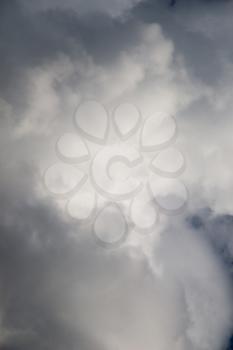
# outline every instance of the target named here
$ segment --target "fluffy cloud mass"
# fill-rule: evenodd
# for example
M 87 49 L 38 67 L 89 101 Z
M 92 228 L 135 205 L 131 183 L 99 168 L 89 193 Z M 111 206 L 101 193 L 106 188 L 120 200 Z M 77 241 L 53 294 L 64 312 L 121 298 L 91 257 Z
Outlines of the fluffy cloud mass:
M 161 1 L 68 1 L 64 3 L 57 0 L 34 4 L 23 1 L 1 1 L 1 50 L 0 69 L 2 76 L 0 100 L 1 125 L 0 138 L 1 169 L 0 190 L 1 203 L 0 274 L 0 348 L 6 350 L 49 349 L 80 349 L 137 350 L 141 349 L 210 350 L 226 350 L 233 324 L 232 285 L 232 201 L 233 187 L 231 159 L 232 149 L 231 133 L 232 119 L 231 77 L 232 73 L 231 17 L 233 6 L 231 2 L 177 1 L 173 8 Z M 63 132 L 73 132 L 73 114 L 79 103 L 90 98 L 101 102 L 111 114 L 119 104 L 129 101 L 138 107 L 143 119 L 155 113 L 175 116 L 179 128 L 177 144 L 186 159 L 186 168 L 182 177 L 189 191 L 188 205 L 179 216 L 162 216 L 154 233 L 149 235 L 134 234 L 118 249 L 105 249 L 94 241 L 90 227 L 81 225 L 64 214 L 64 201 L 51 199 L 43 187 L 42 180 L 44 169 L 57 160 L 54 144 Z

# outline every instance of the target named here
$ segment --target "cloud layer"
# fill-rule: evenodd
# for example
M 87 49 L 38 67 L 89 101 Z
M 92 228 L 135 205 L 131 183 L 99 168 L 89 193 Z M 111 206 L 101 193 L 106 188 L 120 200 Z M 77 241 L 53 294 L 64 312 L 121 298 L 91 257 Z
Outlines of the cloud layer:
M 0 107 L 1 119 L 0 145 L 1 163 L 0 195 L 1 199 L 0 276 L 0 347 L 6 350 L 49 349 L 84 349 L 135 350 L 139 349 L 224 350 L 231 332 L 233 312 L 232 303 L 232 191 L 233 187 L 231 159 L 232 149 L 231 134 L 232 118 L 231 77 L 232 73 L 231 18 L 233 7 L 231 2 L 178 2 L 172 9 L 161 1 L 153 2 L 116 2 L 51 1 L 33 5 L 26 1 L 1 1 L 1 50 L 0 69 L 2 78 Z M 118 250 L 108 251 L 95 244 L 90 229 L 67 219 L 60 206 L 45 194 L 40 182 L 43 171 L 55 158 L 54 144 L 61 132 L 72 131 L 72 115 L 79 101 L 90 97 L 104 103 L 110 112 L 121 102 L 129 101 L 137 105 L 144 117 L 157 112 L 174 115 L 179 125 L 179 147 L 188 159 L 184 177 L 190 192 L 189 208 L 180 216 L 164 219 L 155 234 L 147 237 L 135 236 Z

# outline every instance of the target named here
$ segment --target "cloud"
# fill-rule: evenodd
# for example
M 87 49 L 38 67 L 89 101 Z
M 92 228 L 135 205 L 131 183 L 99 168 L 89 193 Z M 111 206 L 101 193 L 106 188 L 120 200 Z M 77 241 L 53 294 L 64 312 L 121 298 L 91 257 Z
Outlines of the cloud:
M 188 221 L 193 228 L 200 231 L 206 235 L 210 238 L 214 247 L 221 253 L 224 258 L 225 262 L 228 266 L 231 273 L 233 272 L 232 268 L 233 254 L 233 248 L 232 225 L 232 220 L 233 220 L 232 216 L 227 214 L 223 215 L 216 214 L 213 210 L 207 208 L 203 208 L 203 209 L 196 212 L 188 218 Z
M 23 10 L 20 3 L 3 1 L 1 5 L 5 16 L 2 25 L 5 29 L 1 67 L 5 81 L 1 96 L 1 163 L 0 198 L 1 203 L 0 222 L 0 316 L 1 348 L 10 349 L 109 349 L 133 349 L 220 350 L 232 330 L 232 288 L 228 268 L 222 260 L 227 254 L 228 264 L 232 256 L 231 238 L 232 220 L 226 213 L 232 213 L 231 144 L 231 48 L 226 47 L 226 55 L 222 53 L 224 29 L 218 31 L 219 39 L 217 44 L 212 38 L 216 32 L 211 19 L 207 33 L 208 18 L 199 16 L 206 5 L 192 5 L 196 12 L 188 15 L 187 6 L 181 0 L 167 20 L 152 6 L 145 2 L 132 9 L 129 17 L 122 16 L 135 4 L 127 2 L 106 6 L 106 2 L 78 2 L 81 15 L 76 14 L 77 3 L 62 4 L 50 2 L 33 5 L 33 13 Z M 72 115 L 77 104 L 85 97 L 93 97 L 105 103 L 110 112 L 120 102 L 128 100 L 138 105 L 144 116 L 157 112 L 176 115 L 179 127 L 179 145 L 188 159 L 184 178 L 191 193 L 190 207 L 180 219 L 168 218 L 154 237 L 138 238 L 115 251 L 106 251 L 96 245 L 90 231 L 68 221 L 59 207 L 43 193 L 40 186 L 42 170 L 55 158 L 54 145 L 59 133 L 72 128 Z M 194 230 L 193 217 L 205 205 L 220 214 L 210 219 L 204 214 L 204 223 L 199 230 Z M 170 14 L 170 8 L 158 1 L 155 6 Z M 222 18 L 229 18 L 222 8 Z M 193 224 L 188 226 L 186 215 Z M 216 244 L 219 250 L 213 249 L 212 242 Z
M 124 13 L 128 11 L 141 0 L 126 0 L 128 1 L 120 0 L 111 0 L 111 2 L 104 0 L 90 0 L 86 1 L 82 0 L 69 0 L 64 3 L 64 2 L 60 0 L 56 0 L 42 1 L 40 3 L 36 3 L 32 4 L 30 1 L 26 0 L 21 0 L 26 6 L 28 8 L 32 11 L 44 11 L 57 8 L 65 10 L 72 10 L 76 12 L 81 15 L 97 13 L 103 13 L 111 16 L 116 17 L 124 15 Z
M 175 115 L 186 106 L 208 92 L 204 85 L 196 80 L 192 81 L 183 65 L 182 58 L 177 55 L 172 42 L 163 35 L 160 27 L 156 24 L 141 26 L 137 33 L 138 42 L 128 48 L 122 48 L 112 62 L 106 64 L 99 62 L 83 48 L 80 48 L 79 60 L 61 53 L 55 61 L 46 63 L 42 67 L 28 68 L 25 73 L 27 84 L 29 88 L 27 108 L 19 119 L 17 134 L 48 132 L 52 130 L 50 126 L 54 119 L 62 120 L 64 114 L 72 116 L 73 111 L 80 100 L 86 97 L 96 99 L 104 103 L 110 110 L 123 100 L 129 100 L 139 106 L 144 117 L 154 113 L 171 114 Z
M 232 46 L 230 36 L 232 29 L 232 21 L 233 3 L 229 1 L 191 1 L 187 2 L 180 0 L 172 11 L 160 2 L 153 2 L 149 1 L 139 4 L 134 14 L 148 23 L 158 22 L 162 29 L 165 37 L 169 37 L 174 45 L 175 52 L 179 53 L 183 61 L 183 66 L 190 81 L 199 91 L 199 96 L 181 110 L 176 112 L 178 116 L 178 121 L 183 138 L 181 147 L 187 155 L 188 166 L 185 177 L 193 199 L 191 205 L 201 207 L 206 206 L 211 208 L 219 214 L 227 214 L 232 215 L 232 186 L 231 175 L 232 169 L 231 162 L 232 144 L 231 139 L 232 119 Z
M 91 232 L 82 229 L 75 224 L 66 221 L 61 212 L 48 201 L 41 201 L 33 190 L 36 172 L 29 170 L 25 173 L 25 167 L 14 166 L 11 170 L 11 179 L 4 175 L 1 180 L 1 204 L 0 278 L 1 294 L 0 302 L 1 318 L 1 348 L 26 349 L 57 348 L 62 350 L 68 347 L 74 350 L 78 345 L 83 349 L 114 348 L 129 349 L 145 347 L 149 350 L 158 347 L 166 350 L 173 346 L 178 350 L 189 348 L 218 350 L 225 340 L 230 328 L 232 319 L 231 304 L 231 291 L 227 277 L 222 265 L 204 237 L 191 230 L 183 223 L 168 224 L 161 237 L 159 244 L 150 246 L 152 254 L 150 258 L 162 265 L 163 273 L 159 276 L 153 274 L 149 267 L 147 258 L 140 249 L 136 250 L 127 246 L 112 252 L 106 251 L 94 243 Z

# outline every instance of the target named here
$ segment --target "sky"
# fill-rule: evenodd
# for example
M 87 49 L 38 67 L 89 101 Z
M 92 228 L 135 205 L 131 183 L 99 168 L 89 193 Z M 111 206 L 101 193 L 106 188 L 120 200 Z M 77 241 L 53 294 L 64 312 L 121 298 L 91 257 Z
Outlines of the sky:
M 233 54 L 232 31 L 233 2 L 229 0 L 178 0 L 174 2 L 163 0 L 44 0 L 39 2 L 27 0 L 0 0 L 0 170 L 0 350 L 169 350 L 231 350 L 233 341 L 233 170 L 232 162 Z M 86 166 L 76 160 L 80 156 L 91 157 L 90 170 L 86 170 L 88 180 L 80 192 L 76 182 L 79 169 Z M 143 157 L 145 165 L 155 156 L 152 170 L 134 169 L 137 158 Z M 136 190 L 136 185 L 149 180 L 153 200 L 148 200 L 144 190 Z M 108 161 L 122 164 L 118 172 L 116 164 L 108 178 L 103 170 Z M 120 200 L 115 196 L 134 188 L 138 196 Z M 126 185 L 109 180 L 126 172 Z M 178 150 L 179 159 L 172 153 L 164 153 L 165 148 Z M 91 216 L 85 222 L 78 216 L 89 211 Z M 59 161 L 58 176 L 50 166 Z M 161 127 L 152 123 L 166 117 Z M 115 240 L 127 228 L 126 235 Z M 140 153 L 136 146 L 141 142 Z M 133 126 L 125 131 L 132 121 Z

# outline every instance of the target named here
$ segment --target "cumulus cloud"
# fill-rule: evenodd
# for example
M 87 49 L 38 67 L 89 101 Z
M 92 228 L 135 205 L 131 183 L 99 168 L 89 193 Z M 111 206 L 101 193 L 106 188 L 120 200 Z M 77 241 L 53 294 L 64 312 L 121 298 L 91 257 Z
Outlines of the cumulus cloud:
M 3 87 L 1 99 L 1 167 L 0 194 L 1 198 L 0 279 L 0 328 L 2 349 L 92 349 L 159 349 L 222 350 L 231 331 L 233 313 L 232 306 L 232 287 L 227 265 L 232 258 L 231 219 L 232 208 L 231 149 L 231 69 L 230 50 L 228 55 L 218 54 L 219 45 L 213 43 L 213 29 L 205 30 L 205 20 L 199 17 L 197 4 L 193 14 L 187 16 L 187 8 L 179 2 L 167 21 L 158 12 L 148 17 L 147 2 L 135 7 L 130 16 L 121 21 L 118 17 L 134 6 L 133 2 L 117 2 L 107 6 L 105 2 L 51 2 L 35 5 L 23 4 L 34 8 L 33 14 L 22 9 L 21 2 L 2 3 L 6 19 L 2 26 L 10 29 L 4 36 L 2 69 L 7 79 Z M 59 206 L 45 195 L 40 186 L 42 170 L 55 159 L 54 144 L 61 131 L 72 130 L 72 114 L 78 103 L 85 97 L 93 97 L 104 103 L 110 112 L 121 102 L 130 101 L 137 105 L 145 118 L 155 111 L 176 116 L 179 127 L 179 146 L 186 155 L 187 167 L 184 177 L 191 194 L 190 206 L 179 219 L 175 217 L 164 220 L 154 236 L 132 238 L 118 250 L 108 251 L 95 244 L 90 230 L 68 220 Z M 210 207 L 214 213 L 213 218 L 199 212 L 203 206 Z M 217 55 L 211 62 L 202 47 Z M 109 37 L 108 46 L 101 44 L 106 31 Z M 212 75 L 216 66 L 221 68 L 213 79 Z M 204 70 L 197 62 L 212 66 Z M 114 18 L 111 23 L 107 18 L 109 14 Z M 85 20 L 75 13 L 85 14 Z M 162 2 L 154 4 L 162 9 Z M 224 6 L 220 9 L 225 18 Z M 8 59 L 14 55 L 16 62 Z M 90 17 L 96 11 L 98 16 Z M 167 6 L 163 11 L 171 11 Z
M 36 172 L 12 165 L 11 178 L 6 174 L 1 180 L 1 267 L 0 283 L 1 287 L 1 347 L 7 349 L 54 348 L 63 349 L 68 347 L 74 350 L 78 345 L 83 349 L 101 348 L 112 349 L 132 349 L 145 347 L 149 350 L 156 347 L 169 350 L 172 345 L 177 349 L 218 349 L 225 341 L 231 325 L 231 289 L 223 266 L 203 236 L 195 233 L 183 224 L 175 223 L 166 227 L 158 245 L 150 246 L 152 263 L 161 263 L 163 270 L 162 275 L 158 276 L 152 273 L 147 259 L 140 249 L 131 254 L 131 248 L 126 246 L 116 251 L 107 251 L 95 244 L 91 233 L 66 220 L 49 201 L 41 201 L 33 190 Z
M 146 117 L 154 112 L 175 115 L 180 110 L 208 92 L 205 86 L 197 80 L 191 80 L 183 65 L 182 59 L 175 51 L 172 41 L 164 37 L 159 24 L 143 25 L 138 33 L 138 43 L 120 51 L 113 61 L 106 66 L 98 62 L 84 50 L 80 50 L 79 59 L 71 58 L 63 54 L 59 55 L 55 62 L 50 62 L 42 67 L 27 69 L 27 83 L 31 88 L 28 95 L 29 99 L 27 110 L 23 112 L 17 132 L 21 133 L 34 132 L 48 132 L 47 123 L 55 117 L 61 120 L 64 113 L 72 115 L 72 111 L 81 99 L 86 97 L 97 99 L 112 109 L 119 102 L 127 99 L 139 106 L 143 116 Z
M 194 198 L 198 197 L 197 201 L 192 200 L 192 205 L 200 207 L 210 206 L 217 214 L 227 213 L 232 216 L 232 186 L 231 175 L 232 169 L 231 162 L 232 144 L 231 140 L 232 118 L 232 48 L 230 36 L 232 24 L 231 18 L 233 10 L 233 3 L 229 1 L 191 1 L 187 2 L 180 0 L 177 4 L 176 10 L 172 12 L 172 15 L 168 16 L 170 10 L 160 2 L 153 3 L 150 1 L 140 4 L 136 10 L 137 16 L 149 23 L 156 21 L 161 25 L 164 35 L 167 35 L 174 44 L 176 50 L 182 57 L 188 77 L 200 93 L 197 99 L 192 101 L 186 108 L 178 111 L 179 123 L 183 136 L 182 146 L 188 155 L 187 179 Z M 203 141 L 198 142 L 199 138 Z

